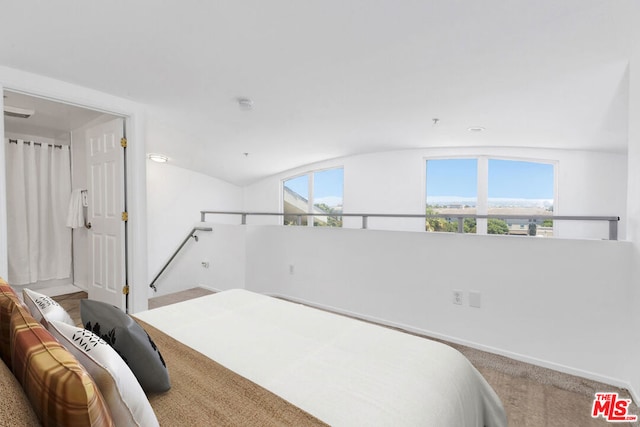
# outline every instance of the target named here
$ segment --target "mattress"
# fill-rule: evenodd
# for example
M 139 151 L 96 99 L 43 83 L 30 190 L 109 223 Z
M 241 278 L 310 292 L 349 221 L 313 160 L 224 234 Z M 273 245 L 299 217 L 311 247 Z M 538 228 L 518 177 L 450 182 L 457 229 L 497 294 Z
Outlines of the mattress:
M 366 425 L 371 426 L 507 426 L 506 416 L 500 399 L 482 376 L 460 352 L 444 344 L 361 321 L 240 289 L 235 289 L 139 313 L 136 317 L 331 425 L 338 426 Z

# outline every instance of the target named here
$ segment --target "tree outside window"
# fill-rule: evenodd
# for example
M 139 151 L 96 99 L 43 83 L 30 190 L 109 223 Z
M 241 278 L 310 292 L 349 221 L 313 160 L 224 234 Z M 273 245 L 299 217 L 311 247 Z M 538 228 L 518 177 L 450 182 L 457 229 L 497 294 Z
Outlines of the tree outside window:
M 492 159 L 484 157 L 476 159 L 427 159 L 426 178 L 426 215 L 436 214 L 452 215 L 444 218 L 426 218 L 426 231 L 457 232 L 458 227 L 456 214 L 483 214 L 513 216 L 522 215 L 522 218 L 509 219 L 491 218 L 480 222 L 473 218 L 464 218 L 464 233 L 486 232 L 488 234 L 501 234 L 529 236 L 553 236 L 553 221 L 549 219 L 535 219 L 529 217 L 553 215 L 554 189 L 554 165 L 549 163 L 514 160 Z M 484 167 L 478 167 L 481 161 Z

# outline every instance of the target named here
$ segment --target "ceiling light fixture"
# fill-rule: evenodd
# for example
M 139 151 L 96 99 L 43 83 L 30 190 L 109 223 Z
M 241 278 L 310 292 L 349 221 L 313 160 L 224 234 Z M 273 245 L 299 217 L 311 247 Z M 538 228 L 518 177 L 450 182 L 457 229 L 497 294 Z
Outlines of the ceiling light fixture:
M 484 127 L 474 126 L 475 127 L 470 127 L 469 126 L 468 131 L 473 132 L 481 132 L 485 130 L 485 128 Z
M 148 158 L 153 161 L 160 163 L 164 163 L 168 162 L 169 158 L 167 156 L 160 154 L 152 153 L 148 155 Z
M 4 115 L 10 117 L 23 118 L 25 119 L 30 117 L 36 112 L 33 110 L 20 108 L 7 105 L 5 105 L 4 108 Z

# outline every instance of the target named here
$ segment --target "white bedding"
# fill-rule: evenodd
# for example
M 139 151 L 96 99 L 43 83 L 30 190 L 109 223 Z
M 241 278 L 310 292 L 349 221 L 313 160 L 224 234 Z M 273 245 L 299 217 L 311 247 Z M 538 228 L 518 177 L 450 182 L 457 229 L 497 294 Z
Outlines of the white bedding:
M 506 417 L 500 400 L 482 376 L 461 353 L 451 347 L 426 339 L 293 303 L 242 290 L 231 290 L 136 314 L 137 317 L 333 426 L 507 426 Z

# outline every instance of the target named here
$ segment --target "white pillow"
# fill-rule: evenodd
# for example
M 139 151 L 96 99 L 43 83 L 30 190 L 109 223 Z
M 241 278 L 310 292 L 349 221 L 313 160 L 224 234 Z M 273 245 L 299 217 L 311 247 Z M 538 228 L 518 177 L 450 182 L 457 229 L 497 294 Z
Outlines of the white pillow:
M 69 325 L 59 321 L 52 320 L 46 325 L 49 331 L 69 352 L 73 354 L 93 378 L 104 398 L 109 408 L 116 427 L 133 426 L 159 426 L 156 416 L 142 388 L 133 373 L 123 360 L 110 345 L 92 332 L 84 329 Z
M 56 301 L 49 297 L 29 289 L 23 289 L 23 299 L 31 314 L 35 319 L 46 327 L 48 321 L 57 320 L 75 326 L 75 323 L 63 307 L 59 305 Z

